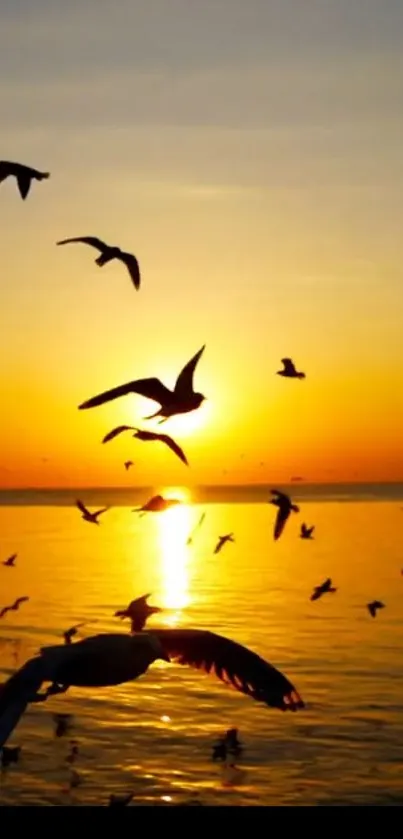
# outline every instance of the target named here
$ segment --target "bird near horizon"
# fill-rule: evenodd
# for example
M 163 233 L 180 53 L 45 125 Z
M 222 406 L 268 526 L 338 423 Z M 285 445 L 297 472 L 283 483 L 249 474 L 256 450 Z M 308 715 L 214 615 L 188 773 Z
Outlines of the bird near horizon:
M 180 414 L 188 413 L 199 408 L 206 397 L 193 391 L 193 378 L 196 366 L 205 348 L 205 344 L 185 366 L 180 373 L 175 384 L 174 390 L 170 391 L 158 378 L 151 378 L 135 380 L 102 393 L 86 401 L 79 406 L 80 410 L 96 407 L 110 401 L 132 393 L 138 394 L 160 404 L 160 408 L 153 414 L 144 418 L 148 420 L 157 417 L 161 417 L 160 423 L 164 422 L 171 417 Z
M 334 593 L 338 590 L 332 586 L 332 582 L 331 578 L 327 578 L 321 585 L 315 587 L 312 594 L 310 598 L 311 601 L 315 601 L 322 597 L 325 593 Z
M 160 495 L 156 495 L 147 501 L 142 507 L 133 509 L 132 512 L 137 512 L 142 515 L 147 512 L 163 512 L 181 503 L 180 499 L 166 499 Z
M 112 430 L 103 438 L 102 443 L 106 443 L 113 439 L 117 436 L 126 431 L 135 431 L 132 437 L 144 441 L 159 441 L 168 446 L 171 450 L 187 467 L 189 464 L 185 455 L 181 447 L 175 442 L 171 436 L 164 434 L 142 430 L 131 426 L 121 425 Z
M 274 540 L 278 540 L 284 529 L 286 522 L 290 515 L 291 511 L 298 513 L 300 508 L 297 505 L 293 504 L 289 496 L 273 488 L 270 492 L 277 497 L 268 502 L 278 507 L 278 511 L 274 526 Z
M 305 540 L 309 539 L 313 539 L 313 535 L 312 535 L 315 529 L 315 526 L 307 527 L 306 523 L 302 523 L 300 533 L 300 538 Z
M 124 467 L 127 472 L 134 464 L 133 461 L 129 460 L 124 462 Z
M 82 243 L 93 247 L 100 251 L 100 256 L 94 261 L 100 268 L 115 259 L 121 261 L 127 269 L 135 289 L 139 291 L 141 281 L 139 265 L 137 259 L 133 254 L 122 251 L 118 246 L 109 246 L 97 237 L 86 236 L 61 240 L 56 243 L 58 246 L 73 243 Z
M 5 567 L 15 567 L 15 562 L 18 555 L 17 553 L 16 553 L 12 555 L 6 560 L 2 563 Z
M 101 523 L 98 520 L 99 516 L 108 511 L 109 507 L 105 507 L 96 511 L 92 513 L 86 507 L 81 500 L 76 500 L 76 506 L 82 514 L 82 520 L 98 525 Z
M 373 619 L 377 616 L 377 611 L 383 608 L 385 608 L 385 604 L 379 600 L 375 600 L 367 604 L 367 608 Z
M 0 618 L 2 618 L 10 611 L 17 611 L 21 605 L 25 602 L 29 601 L 30 598 L 28 596 L 24 596 L 16 599 L 12 605 L 3 607 L 0 611 Z
M 151 664 L 159 659 L 169 663 L 187 665 L 213 674 L 239 692 L 271 707 L 284 711 L 295 711 L 304 708 L 304 702 L 294 686 L 280 671 L 244 646 L 212 632 L 194 629 L 162 629 L 155 631 L 131 635 L 121 634 L 102 634 L 87 638 L 74 644 L 43 647 L 38 655 L 30 659 L 2 685 L 0 696 L 0 749 L 5 744 L 30 703 L 44 702 L 51 696 L 64 693 L 72 687 L 93 689 L 118 685 L 135 680 L 146 672 Z M 44 693 L 39 692 L 45 682 L 51 683 Z
M 222 549 L 224 545 L 228 542 L 232 542 L 233 543 L 235 541 L 233 532 L 222 536 L 218 536 L 218 540 L 214 550 L 214 554 L 218 554 Z
M 142 631 L 148 619 L 151 615 L 159 613 L 163 611 L 160 607 L 154 606 L 150 606 L 147 601 L 151 594 L 149 593 L 132 601 L 126 608 L 115 612 L 115 617 L 119 617 L 122 619 L 129 618 L 131 621 L 131 632 L 133 633 Z
M 12 176 L 16 178 L 18 188 L 22 199 L 25 200 L 29 193 L 32 181 L 33 180 L 41 181 L 50 177 L 50 173 L 39 171 L 31 167 L 18 163 L 7 161 L 0 161 L 0 183 L 4 181 L 7 178 Z
M 283 369 L 277 372 L 276 374 L 287 378 L 292 378 L 303 379 L 306 377 L 305 373 L 297 371 L 293 362 L 290 358 L 284 358 L 280 360 L 283 365 Z

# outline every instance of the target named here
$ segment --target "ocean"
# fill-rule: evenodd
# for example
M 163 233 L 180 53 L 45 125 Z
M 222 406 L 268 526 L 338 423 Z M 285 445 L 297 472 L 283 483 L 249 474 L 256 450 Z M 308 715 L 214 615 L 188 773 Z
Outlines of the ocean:
M 403 573 L 403 485 L 308 486 L 297 482 L 290 487 L 301 513 L 292 515 L 278 543 L 271 537 L 276 509 L 268 503 L 270 487 L 172 488 L 167 493 L 183 502 L 167 512 L 140 517 L 130 510 L 158 490 L 5 490 L 0 493 L 0 560 L 18 551 L 16 568 L 0 567 L 0 607 L 23 595 L 31 599 L 0 620 L 0 677 L 2 681 L 43 645 L 62 642 L 62 632 L 75 623 L 86 621 L 78 637 L 130 628 L 113 615 L 135 597 L 151 592 L 150 601 L 165 610 L 150 620 L 149 626 L 206 628 L 246 645 L 284 672 L 302 695 L 307 708 L 293 714 L 267 708 L 225 686 L 215 678 L 186 667 L 157 662 L 138 681 L 104 690 L 75 689 L 29 709 L 8 742 L 22 747 L 20 762 L 0 772 L 0 803 L 4 805 L 105 805 L 111 793 L 134 792 L 133 804 L 170 806 L 195 802 L 208 805 L 403 805 Z M 236 778 L 211 759 L 213 744 L 229 727 L 237 727 L 244 749 Z M 90 507 L 112 504 L 97 527 L 82 521 L 73 501 L 78 496 Z M 78 742 L 77 770 L 81 784 L 69 790 L 70 767 L 66 761 L 72 738 Z M 72 731 L 66 737 L 55 738 L 53 713 L 72 713 Z M 311 603 L 312 589 L 330 575 L 337 591 Z M 232 531 L 236 539 L 217 555 L 213 553 L 218 536 Z M 365 606 L 372 599 L 381 599 L 387 606 L 372 620 Z M 301 522 L 316 526 L 312 542 L 299 539 Z M 190 547 L 185 542 L 203 513 L 207 514 Z

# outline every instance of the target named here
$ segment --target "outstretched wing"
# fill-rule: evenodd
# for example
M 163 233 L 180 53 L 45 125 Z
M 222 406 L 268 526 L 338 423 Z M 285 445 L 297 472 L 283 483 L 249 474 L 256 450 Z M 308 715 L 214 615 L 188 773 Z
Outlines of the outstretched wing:
M 170 659 L 180 664 L 202 669 L 208 673 L 213 673 L 222 681 L 232 685 L 236 690 L 270 706 L 285 710 L 296 710 L 304 707 L 303 701 L 290 681 L 279 671 L 247 648 L 222 636 L 207 631 L 199 630 L 166 629 L 153 631 L 149 633 L 156 636 Z
M 28 171 L 21 171 L 16 177 L 17 182 L 19 190 L 21 197 L 25 200 L 29 192 L 31 184 L 31 176 Z
M 135 256 L 129 253 L 121 252 L 119 259 L 124 263 L 128 271 L 134 286 L 136 290 L 139 290 L 141 281 L 139 265 L 137 260 Z
M 18 609 L 19 606 L 23 603 L 29 601 L 29 597 L 27 596 L 22 596 L 24 597 L 20 597 L 15 600 L 14 606 Z
M 189 362 L 185 366 L 178 376 L 175 386 L 174 391 L 177 396 L 181 396 L 182 393 L 185 396 L 193 392 L 193 376 L 198 362 L 205 349 L 205 345 L 204 345 Z
M 98 406 L 131 393 L 136 393 L 157 402 L 161 404 L 166 404 L 172 397 L 171 392 L 156 378 L 145 379 L 133 381 L 104 392 L 88 400 L 80 405 L 78 409 L 86 409 Z
M 182 462 L 186 465 L 189 465 L 185 454 L 182 449 L 169 435 L 161 434 L 157 434 L 156 439 L 164 443 L 170 448 L 173 453 L 177 455 Z
M 128 430 L 135 430 L 133 427 L 125 425 L 121 425 L 121 426 L 116 427 L 107 434 L 105 436 L 102 441 L 102 443 L 106 443 L 125 431 Z
M 25 711 L 28 704 L 40 688 L 44 678 L 44 665 L 41 657 L 37 657 L 30 660 L 0 687 L 0 748 L 2 748 L 18 723 L 20 718 Z
M 77 508 L 84 514 L 87 515 L 89 514 L 89 511 L 85 506 L 81 500 L 77 500 L 76 503 Z
M 285 358 L 281 359 L 281 361 L 284 366 L 284 371 L 289 374 L 291 374 L 291 375 L 296 373 L 296 370 L 293 361 L 289 358 Z
M 109 507 L 104 507 L 106 508 L 102 508 L 95 512 L 94 513 L 93 515 L 96 517 L 97 517 L 106 512 L 107 510 L 108 512 Z
M 103 241 L 96 237 L 89 236 L 80 237 L 70 238 L 63 240 L 57 242 L 57 245 L 62 245 L 70 243 L 83 243 L 93 247 L 97 249 L 102 253 L 106 250 L 108 250 L 108 246 Z
M 281 506 L 278 510 L 275 522 L 274 529 L 274 540 L 278 540 L 282 533 L 284 529 L 285 524 L 290 514 L 288 509 Z

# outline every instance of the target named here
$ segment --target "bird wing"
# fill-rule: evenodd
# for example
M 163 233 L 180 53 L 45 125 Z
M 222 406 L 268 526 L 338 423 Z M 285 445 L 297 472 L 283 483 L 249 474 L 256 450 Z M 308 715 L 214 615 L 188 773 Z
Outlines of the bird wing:
M 22 198 L 26 199 L 30 189 L 31 183 L 31 177 L 29 173 L 22 171 L 16 177 L 17 182 L 19 191 Z
M 332 579 L 331 578 L 327 578 L 323 584 L 322 584 L 321 588 L 322 588 L 326 589 L 331 587 L 332 583 Z
M 5 614 L 9 611 L 11 607 L 8 606 L 4 606 L 0 611 L 0 618 L 4 617 Z
M 102 508 L 97 511 L 94 512 L 94 517 L 97 517 L 107 511 L 108 511 L 109 507 L 104 507 L 106 508 Z
M 76 503 L 77 508 L 84 514 L 87 515 L 89 514 L 89 511 L 85 506 L 81 500 L 77 500 Z
M 289 510 L 281 507 L 278 510 L 275 522 L 274 531 L 274 540 L 278 540 L 282 533 L 286 522 L 289 516 Z
M 182 449 L 169 435 L 161 434 L 156 434 L 156 439 L 164 443 L 170 448 L 173 453 L 177 455 L 182 462 L 186 465 L 189 465 L 185 454 Z
M 62 245 L 70 243 L 83 243 L 93 247 L 97 249 L 102 253 L 108 250 L 108 246 L 103 241 L 96 237 L 88 236 L 81 237 L 70 238 L 58 241 L 56 245 Z
M 44 680 L 44 663 L 41 657 L 35 657 L 27 662 L 0 687 L 0 748 L 2 748 L 18 723 L 32 697 L 36 694 Z
M 156 378 L 151 378 L 133 381 L 104 392 L 88 400 L 80 405 L 78 409 L 86 409 L 98 406 L 131 393 L 136 393 L 164 405 L 172 399 L 172 393 Z
M 16 553 L 7 558 L 8 559 L 4 562 L 5 566 L 6 564 L 10 564 L 10 565 L 14 563 L 14 562 L 17 557 L 17 553 Z
M 281 361 L 284 366 L 284 371 L 292 374 L 296 372 L 296 370 L 293 361 L 289 358 L 285 358 L 281 359 Z
M 16 599 L 14 605 L 17 608 L 23 603 L 28 601 L 30 597 L 24 596 Z
M 290 500 L 289 496 L 282 492 L 276 489 L 272 489 L 270 490 L 271 494 L 276 495 L 278 498 L 288 502 L 289 503 L 291 503 Z
M 125 431 L 128 430 L 134 430 L 133 427 L 125 425 L 121 425 L 121 426 L 116 427 L 107 434 L 105 436 L 102 441 L 102 443 L 106 443 Z
M 245 647 L 224 637 L 208 631 L 183 629 L 165 629 L 152 632 L 158 639 L 169 658 L 180 664 L 203 670 L 208 673 L 213 672 L 220 680 L 233 686 L 236 690 L 268 705 L 283 710 L 296 710 L 305 706 L 295 688 L 284 675 L 267 662 Z
M 121 252 L 119 258 L 125 265 L 127 269 L 132 280 L 134 286 L 136 290 L 139 290 L 141 281 L 140 273 L 139 264 L 135 256 L 129 253 Z
M 320 597 L 322 593 L 322 586 L 316 586 L 314 589 L 312 594 L 310 598 L 311 601 L 315 601 L 320 598 Z
M 198 362 L 205 349 L 205 345 L 204 345 L 185 366 L 180 373 L 176 381 L 174 391 L 177 396 L 183 395 L 188 397 L 188 394 L 193 392 L 193 376 Z

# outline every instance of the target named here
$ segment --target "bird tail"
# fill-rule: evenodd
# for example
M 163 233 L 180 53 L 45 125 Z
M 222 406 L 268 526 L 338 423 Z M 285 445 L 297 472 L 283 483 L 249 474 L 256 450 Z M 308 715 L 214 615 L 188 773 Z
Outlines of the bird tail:
M 297 513 L 299 512 L 299 507 L 297 505 L 293 504 L 291 504 L 291 510 Z
M 28 704 L 39 690 L 43 681 L 43 666 L 40 658 L 36 658 L 29 661 L 6 682 L 0 686 L 0 748 L 2 748 L 14 730 L 25 711 Z
M 120 617 L 122 619 L 126 617 L 128 617 L 127 610 L 118 610 L 120 611 L 116 611 L 114 616 L 116 617 Z
M 50 173 L 46 172 L 39 172 L 36 177 L 37 179 L 37 180 L 41 181 L 50 177 Z
M 304 379 L 306 377 L 305 373 L 301 372 L 298 372 L 297 374 L 297 378 L 302 379 Z

